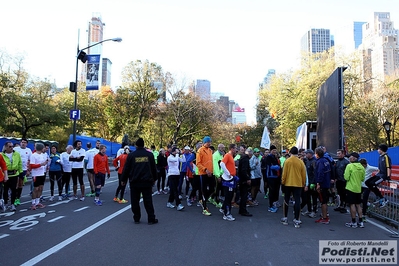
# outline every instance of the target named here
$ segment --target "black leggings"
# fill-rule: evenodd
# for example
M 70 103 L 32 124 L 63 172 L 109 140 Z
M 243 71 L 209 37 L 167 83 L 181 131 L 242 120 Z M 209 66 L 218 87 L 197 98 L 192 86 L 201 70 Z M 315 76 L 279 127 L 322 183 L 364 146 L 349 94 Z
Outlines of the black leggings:
M 376 175 L 377 176 L 372 177 L 365 182 L 366 186 L 370 189 L 370 191 L 374 192 L 375 195 L 379 198 L 383 198 L 383 197 L 379 189 L 378 190 L 378 186 L 383 180 L 382 178 Z
M 202 199 L 202 204 L 204 209 L 206 209 L 207 208 L 206 203 L 207 200 L 210 196 L 215 190 L 215 178 L 212 174 L 211 176 L 205 175 L 200 175 L 200 182 L 201 184 L 199 194 L 199 198 Z
M 166 169 L 164 168 L 160 168 L 162 169 L 159 169 L 158 175 L 157 186 L 157 190 L 159 191 L 164 189 L 165 187 L 166 173 Z M 161 183 L 162 180 L 162 185 Z M 161 185 L 163 186 L 160 186 Z
M 168 202 L 173 203 L 173 201 L 176 201 L 176 205 L 182 204 L 179 198 L 178 189 L 178 187 L 180 175 L 169 175 L 168 180 L 169 178 L 169 183 L 170 193 L 169 197 Z
M 60 197 L 62 194 L 62 180 L 61 171 L 49 171 L 50 186 L 50 190 L 51 196 L 54 196 L 54 192 L 55 182 L 57 182 L 58 189 L 59 195 Z
M 198 175 L 193 175 L 193 178 L 190 179 L 192 187 L 192 190 L 190 194 L 190 199 L 194 199 L 196 196 L 197 191 L 201 190 L 200 189 L 201 182 L 200 181 L 200 176 Z M 200 199 L 201 198 L 197 199 L 200 200 Z
M 268 178 L 267 180 L 269 188 L 269 207 L 272 207 L 274 202 L 278 201 L 280 186 L 280 179 L 278 178 Z
M 121 180 L 122 174 L 118 173 L 118 180 L 119 184 L 116 190 L 115 197 L 117 197 L 117 199 L 120 192 L 120 198 L 118 199 L 124 199 L 124 196 L 126 184 L 122 185 L 122 181 Z
M 307 211 L 310 212 L 316 212 L 317 208 L 317 204 L 318 194 L 316 190 L 313 190 L 309 188 L 307 191 L 302 190 L 301 198 L 302 200 L 300 208 L 302 210 L 306 205 L 307 207 Z
M 62 175 L 62 187 L 61 185 L 62 189 L 65 185 L 65 193 L 67 196 L 69 192 L 69 188 L 71 176 L 71 172 L 63 172 Z
M 295 219 L 299 220 L 300 204 L 302 187 L 297 187 L 285 186 L 285 191 L 283 208 L 284 212 L 284 217 L 287 217 L 288 213 L 289 202 L 290 200 L 291 194 L 293 195 L 295 202 L 294 207 Z
M 14 204 L 16 197 L 17 191 L 17 187 L 19 176 L 15 176 L 13 177 L 9 177 L 8 181 L 6 182 L 4 182 L 4 188 L 3 195 L 4 203 L 7 204 L 9 199 L 8 192 L 10 189 L 11 191 L 11 204 Z

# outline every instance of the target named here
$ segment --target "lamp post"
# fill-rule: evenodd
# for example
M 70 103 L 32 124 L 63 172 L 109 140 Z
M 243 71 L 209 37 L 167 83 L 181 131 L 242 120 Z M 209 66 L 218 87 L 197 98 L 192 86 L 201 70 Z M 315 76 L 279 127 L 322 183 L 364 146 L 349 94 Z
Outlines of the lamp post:
M 71 82 L 70 86 L 70 90 L 74 92 L 74 110 L 77 110 L 77 100 L 78 80 L 78 68 L 79 60 L 81 60 L 84 64 L 87 60 L 87 56 L 84 50 L 95 46 L 108 41 L 121 42 L 123 38 L 114 38 L 110 39 L 106 39 L 89 46 L 82 49 L 79 49 L 79 41 L 77 47 L 76 66 L 75 79 L 75 83 Z M 76 140 L 76 123 L 77 119 L 73 119 L 73 142 L 77 141 Z
M 392 124 L 387 120 L 386 120 L 383 125 L 383 126 L 385 130 L 387 135 L 388 147 L 391 147 L 390 136 L 391 128 Z

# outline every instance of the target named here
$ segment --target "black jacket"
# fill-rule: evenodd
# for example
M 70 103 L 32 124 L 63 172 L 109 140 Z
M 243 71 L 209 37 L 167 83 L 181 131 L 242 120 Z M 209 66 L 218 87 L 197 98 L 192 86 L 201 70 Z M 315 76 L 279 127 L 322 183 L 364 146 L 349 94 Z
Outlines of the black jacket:
M 251 175 L 250 170 L 251 172 L 249 161 L 249 156 L 245 154 L 242 154 L 239 160 L 238 168 L 238 172 L 239 182 L 242 183 L 246 183 L 246 181 L 251 179 Z
M 161 154 L 159 154 L 157 158 L 157 167 L 159 170 L 164 169 L 168 166 L 167 161 L 167 157 Z
M 143 148 L 137 148 L 136 150 L 128 155 L 122 174 L 121 181 L 126 183 L 129 178 L 130 186 L 143 187 L 151 187 L 157 178 L 157 173 L 155 161 L 153 153 L 148 151 Z

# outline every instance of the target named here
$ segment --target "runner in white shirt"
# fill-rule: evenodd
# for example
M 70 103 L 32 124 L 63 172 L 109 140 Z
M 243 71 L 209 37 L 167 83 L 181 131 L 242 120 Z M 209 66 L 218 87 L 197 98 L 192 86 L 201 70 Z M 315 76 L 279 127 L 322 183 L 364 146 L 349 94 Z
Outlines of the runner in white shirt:
M 36 152 L 31 155 L 30 159 L 30 163 L 31 173 L 34 185 L 34 189 L 32 193 L 32 204 L 31 209 L 36 211 L 36 208 L 44 208 L 45 206 L 39 202 L 41 197 L 45 180 L 45 175 L 49 159 L 47 154 L 43 153 L 44 147 L 44 143 L 36 143 L 35 148 Z
M 86 154 L 85 150 L 81 148 L 83 143 L 79 140 L 75 140 L 74 145 L 75 149 L 71 152 L 69 159 L 72 163 L 72 173 L 73 187 L 74 199 L 78 199 L 77 194 L 77 182 L 79 181 L 81 192 L 80 202 L 85 200 L 85 188 L 83 180 L 83 176 L 84 172 L 83 173 L 84 165 L 84 159 L 86 155 Z
M 65 194 L 64 198 L 70 197 L 69 196 L 69 186 L 71 177 L 72 167 L 72 163 L 73 162 L 69 161 L 69 157 L 73 148 L 73 146 L 72 145 L 68 145 L 66 148 L 66 152 L 61 153 L 61 159 L 62 171 L 63 171 L 62 176 L 62 187 L 66 186 L 65 187 Z
M 22 161 L 23 172 L 21 174 L 20 172 L 18 183 L 17 192 L 15 201 L 14 205 L 20 205 L 20 199 L 22 192 L 25 177 L 26 177 L 30 175 L 29 164 L 30 158 L 32 154 L 32 153 L 31 149 L 27 147 L 28 141 L 26 138 L 22 138 L 19 147 L 14 147 L 14 151 L 20 153 Z
M 95 192 L 94 175 L 94 167 L 93 163 L 94 159 L 94 156 L 99 153 L 99 149 L 98 148 L 101 143 L 97 139 L 96 144 L 96 148 L 89 149 L 86 153 L 85 161 L 87 161 L 86 170 L 87 170 L 88 178 L 90 184 L 91 192 L 85 195 L 88 197 L 92 197 L 95 196 Z M 87 143 L 87 147 L 90 148 L 91 148 L 91 143 Z

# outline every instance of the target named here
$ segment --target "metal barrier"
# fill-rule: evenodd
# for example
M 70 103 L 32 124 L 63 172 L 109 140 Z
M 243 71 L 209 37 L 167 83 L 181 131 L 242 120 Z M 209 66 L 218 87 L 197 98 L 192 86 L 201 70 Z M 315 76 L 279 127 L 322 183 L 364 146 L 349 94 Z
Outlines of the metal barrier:
M 389 201 L 384 207 L 380 207 L 379 203 L 375 204 L 376 199 L 376 195 L 374 193 L 370 193 L 369 200 L 369 206 L 367 211 L 370 217 L 375 217 L 382 220 L 388 224 L 395 226 L 398 230 L 399 226 L 399 181 L 394 180 L 387 182 L 383 182 L 379 185 L 379 189 L 384 197 Z M 391 237 L 398 237 L 398 231 Z

